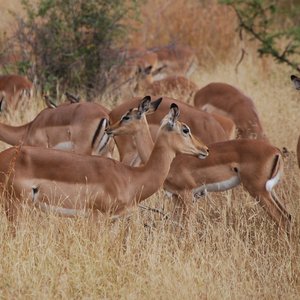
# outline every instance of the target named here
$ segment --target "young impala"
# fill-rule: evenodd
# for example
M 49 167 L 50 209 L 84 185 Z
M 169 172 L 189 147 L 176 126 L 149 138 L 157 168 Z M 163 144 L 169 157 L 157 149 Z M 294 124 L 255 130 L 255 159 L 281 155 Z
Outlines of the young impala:
M 87 210 L 118 215 L 125 214 L 138 203 L 155 193 L 162 185 L 169 172 L 170 166 L 177 153 L 193 155 L 198 158 L 207 158 L 208 150 L 206 146 L 192 135 L 187 125 L 178 121 L 179 110 L 176 104 L 172 104 L 168 114 L 163 118 L 154 147 L 146 164 L 141 167 L 131 167 L 114 160 L 107 158 L 74 154 L 61 151 L 25 146 L 10 148 L 0 153 L 0 180 L 2 189 L 6 188 L 7 193 L 13 198 L 5 200 L 5 210 L 8 217 L 11 221 L 15 220 L 19 208 L 22 202 L 27 201 L 46 212 L 51 211 L 63 216 L 74 216 L 80 214 L 85 214 Z
M 210 150 L 210 154 L 206 159 L 202 161 L 186 155 L 178 155 L 173 161 L 168 175 L 164 183 L 164 189 L 169 193 L 175 196 L 175 200 L 180 203 L 181 200 L 185 210 L 189 209 L 190 204 L 189 202 L 192 198 L 198 198 L 208 192 L 214 192 L 228 190 L 240 184 L 257 200 L 278 225 L 290 232 L 291 217 L 284 207 L 278 199 L 273 191 L 274 186 L 278 183 L 283 171 L 283 163 L 281 154 L 279 150 L 263 140 L 242 139 L 216 143 L 209 145 Z M 114 129 L 114 135 L 120 135 L 129 134 L 133 135 L 141 160 L 145 163 L 147 161 L 153 147 L 153 143 L 147 122 L 145 117 L 141 118 L 140 109 L 142 103 L 137 110 L 130 110 L 122 117 L 121 121 L 109 127 Z

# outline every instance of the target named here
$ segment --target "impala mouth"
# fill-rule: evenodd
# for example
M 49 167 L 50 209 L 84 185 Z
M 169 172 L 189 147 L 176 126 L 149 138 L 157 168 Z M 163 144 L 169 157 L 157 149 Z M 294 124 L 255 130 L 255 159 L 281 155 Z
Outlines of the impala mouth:
M 209 151 L 207 150 L 205 151 L 201 151 L 198 156 L 200 159 L 204 159 L 209 155 Z
M 105 132 L 109 137 L 113 137 L 114 135 L 113 131 L 110 129 L 106 129 Z

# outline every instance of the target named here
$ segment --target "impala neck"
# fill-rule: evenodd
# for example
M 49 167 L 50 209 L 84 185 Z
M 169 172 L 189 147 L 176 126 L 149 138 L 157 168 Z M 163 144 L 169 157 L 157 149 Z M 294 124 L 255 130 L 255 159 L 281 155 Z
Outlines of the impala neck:
M 137 148 L 138 153 L 141 159 L 143 164 L 146 164 L 151 154 L 154 145 L 149 128 L 146 118 L 144 116 L 144 119 L 141 126 L 140 126 L 138 131 L 137 131 L 133 137 Z
M 24 139 L 26 133 L 30 123 L 20 126 L 12 126 L 0 123 L 0 140 L 8 144 L 13 145 L 17 145 L 21 143 Z
M 138 173 L 136 180 L 139 183 L 138 186 L 143 187 L 139 194 L 136 201 L 139 202 L 147 198 L 157 191 L 163 184 L 169 172 L 171 164 L 176 155 L 176 153 L 168 144 L 163 135 L 159 135 L 157 139 L 148 161 L 144 166 L 137 168 Z

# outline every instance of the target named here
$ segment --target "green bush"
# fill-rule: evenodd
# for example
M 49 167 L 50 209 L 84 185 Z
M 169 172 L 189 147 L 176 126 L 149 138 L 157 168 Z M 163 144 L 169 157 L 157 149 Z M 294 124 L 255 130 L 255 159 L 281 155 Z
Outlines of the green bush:
M 116 62 L 117 52 L 112 50 L 113 45 L 120 44 L 124 41 L 128 29 L 124 25 L 123 19 L 133 17 L 137 7 L 137 1 L 130 1 L 130 5 L 124 0 L 38 0 L 33 7 L 28 0 L 24 0 L 23 4 L 27 13 L 25 18 L 18 18 L 19 24 L 17 38 L 23 52 L 24 65 L 28 68 L 28 72 L 36 75 L 40 84 L 46 89 L 55 92 L 58 86 L 76 89 L 85 89 L 88 96 L 92 96 L 95 91 L 100 92 L 105 88 L 106 84 L 107 73 Z M 30 65 L 26 64 L 30 60 Z
M 266 55 L 271 55 L 277 62 L 286 64 L 295 69 L 300 70 L 300 62 L 299 58 L 300 50 L 300 24 L 298 16 L 300 9 L 300 0 L 285 1 L 273 0 L 220 0 L 218 2 L 231 6 L 237 15 L 239 22 L 239 34 L 242 39 L 244 30 L 253 39 L 258 42 L 258 48 L 257 50 L 261 56 Z

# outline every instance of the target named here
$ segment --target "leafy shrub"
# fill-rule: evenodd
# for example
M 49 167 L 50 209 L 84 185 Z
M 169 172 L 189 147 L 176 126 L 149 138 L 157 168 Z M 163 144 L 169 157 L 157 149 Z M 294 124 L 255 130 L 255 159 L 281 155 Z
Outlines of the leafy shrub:
M 67 86 L 76 89 L 85 89 L 89 97 L 95 92 L 103 90 L 106 85 L 107 72 L 116 61 L 117 51 L 112 50 L 113 45 L 122 41 L 126 37 L 127 29 L 122 23 L 123 19 L 130 17 L 136 11 L 137 3 L 133 0 L 129 4 L 121 0 L 39 0 L 33 7 L 28 0 L 24 0 L 23 4 L 26 11 L 26 18 L 18 18 L 18 27 L 17 38 L 22 50 L 23 62 L 22 67 L 26 66 L 32 77 L 36 75 L 43 87 L 54 92 L 57 86 Z M 30 62 L 29 66 L 26 62 Z

